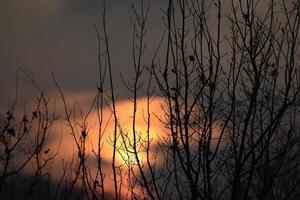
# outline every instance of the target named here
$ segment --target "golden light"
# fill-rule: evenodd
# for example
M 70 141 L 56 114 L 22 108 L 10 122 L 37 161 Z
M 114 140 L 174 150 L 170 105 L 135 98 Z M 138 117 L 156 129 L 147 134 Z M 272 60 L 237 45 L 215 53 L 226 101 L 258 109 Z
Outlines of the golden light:
M 147 117 L 147 98 L 142 98 L 137 100 L 137 109 L 135 125 L 136 125 L 136 138 L 139 162 L 142 166 L 146 164 L 147 155 L 145 151 L 147 139 L 149 138 L 151 147 L 157 144 L 158 136 L 164 134 L 164 129 L 161 123 L 158 119 L 164 116 L 163 109 L 161 109 L 164 99 L 160 98 L 156 98 L 150 103 L 149 111 L 151 119 L 150 120 L 149 134 L 148 136 Z M 116 107 L 119 124 L 117 134 L 118 132 L 116 159 L 116 165 L 124 171 L 128 170 L 128 166 L 133 170 L 137 170 L 136 164 L 137 164 L 136 156 L 133 149 L 133 117 L 133 105 L 131 100 L 123 100 L 116 102 Z M 70 133 L 70 128 L 66 126 L 66 122 L 63 116 L 61 118 L 53 129 L 53 139 L 49 143 L 49 149 L 54 150 L 59 149 L 59 153 L 53 168 L 57 171 L 52 177 L 58 181 L 62 173 L 62 162 L 71 162 L 77 154 L 77 148 L 75 144 L 73 136 Z M 103 110 L 103 124 L 102 130 L 106 127 L 101 140 L 101 147 L 102 145 L 101 156 L 103 161 L 110 164 L 104 166 L 104 172 L 108 178 L 105 179 L 106 185 L 106 190 L 111 192 L 113 191 L 112 178 L 112 170 L 111 166 L 113 151 L 113 137 L 114 123 L 110 107 Z M 87 119 L 86 155 L 89 160 L 95 159 L 95 152 L 97 152 L 99 131 L 99 124 L 97 112 L 95 110 L 90 113 Z M 84 105 L 90 105 L 90 99 L 93 94 L 79 94 L 77 95 L 71 94 L 67 96 L 75 97 L 76 101 Z M 89 166 L 91 174 L 96 174 L 97 166 L 95 162 L 90 162 Z M 78 116 L 74 121 L 82 122 L 82 117 Z M 63 107 L 58 107 L 58 110 L 63 110 Z M 70 97 L 70 106 L 73 100 Z M 89 109 L 83 107 L 83 111 Z M 61 139 L 61 143 L 56 142 Z M 150 149 L 150 155 L 153 153 Z M 127 184 L 125 180 L 123 184 Z
M 137 108 L 135 124 L 136 130 L 135 137 L 133 131 L 133 105 L 131 100 L 125 100 L 116 102 L 116 107 L 118 119 L 116 159 L 116 165 L 118 169 L 123 171 L 123 183 L 122 190 L 127 191 L 126 184 L 129 184 L 126 175 L 126 170 L 132 170 L 136 173 L 138 173 L 137 161 L 136 156 L 138 157 L 139 162 L 144 170 L 147 170 L 148 160 L 151 164 L 161 165 L 163 161 L 162 155 L 156 153 L 154 149 L 160 139 L 169 133 L 165 129 L 164 124 L 161 122 L 165 117 L 163 106 L 165 105 L 165 99 L 157 97 L 152 101 L 148 107 L 148 102 L 146 98 L 141 98 L 137 100 Z M 59 153 L 54 162 L 52 167 L 55 172 L 52 176 L 55 180 L 59 181 L 63 172 L 62 163 L 70 163 L 77 158 L 78 150 L 73 137 L 70 133 L 70 128 L 68 127 L 63 114 L 52 130 L 52 138 L 48 143 L 48 148 L 53 152 L 59 149 Z M 110 108 L 103 109 L 103 119 L 102 130 L 104 130 L 101 140 L 101 157 L 103 161 L 103 169 L 105 176 L 105 187 L 107 192 L 113 192 L 112 167 L 111 165 L 113 157 L 113 142 L 114 122 L 112 116 L 112 112 Z M 88 162 L 89 173 L 93 176 L 96 174 L 97 169 L 96 154 L 98 146 L 99 128 L 98 114 L 95 109 L 87 118 L 86 123 L 87 133 L 85 150 Z M 87 110 L 90 103 L 92 94 L 84 94 L 76 95 L 72 94 L 69 96 L 75 96 L 76 101 L 87 106 L 82 110 Z M 73 121 L 82 122 L 82 116 L 77 116 Z M 217 126 L 214 132 L 219 132 L 219 126 Z M 58 110 L 63 111 L 63 108 L 58 105 Z M 135 138 L 136 152 L 134 150 L 134 136 Z M 148 128 L 148 109 L 150 116 Z M 76 137 L 80 138 L 80 129 Z M 215 137 L 218 137 L 218 134 L 214 133 Z M 149 147 L 148 155 L 146 151 Z
M 117 113 L 120 125 L 119 128 L 119 135 L 117 143 L 118 151 L 117 159 L 120 164 L 131 165 L 136 165 L 137 161 L 135 153 L 137 154 L 140 163 L 143 164 L 145 163 L 147 155 L 146 150 L 148 144 L 151 149 L 151 146 L 156 144 L 158 137 L 158 135 L 164 132 L 162 125 L 157 118 L 164 115 L 163 111 L 161 108 L 164 101 L 162 98 L 157 98 L 151 102 L 149 106 L 150 122 L 149 131 L 148 128 L 148 122 L 147 103 L 148 103 L 146 98 L 142 98 L 137 100 L 137 110 L 135 122 L 136 132 L 135 131 L 136 152 L 134 152 L 134 145 L 133 122 L 133 107 L 132 102 L 128 100 L 126 101 L 118 102 L 117 107 Z

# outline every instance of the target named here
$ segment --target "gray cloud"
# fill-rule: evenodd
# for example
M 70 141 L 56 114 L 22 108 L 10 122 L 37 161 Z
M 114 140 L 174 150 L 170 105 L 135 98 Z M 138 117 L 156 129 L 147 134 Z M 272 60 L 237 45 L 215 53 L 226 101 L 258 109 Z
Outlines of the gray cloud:
M 5 87 L 14 83 L 15 72 L 18 67 L 29 67 L 38 77 L 36 78 L 42 82 L 49 78 L 50 71 L 54 72 L 58 80 L 64 89 L 77 91 L 84 90 L 94 90 L 97 79 L 97 39 L 92 24 L 99 24 L 102 10 L 102 5 L 101 1 L 95 0 L 55 0 L 51 1 L 43 0 L 38 1 L 32 0 L 25 1 L 19 0 L 5 0 L 0 2 L 0 44 L 0 68 L 2 72 L 0 76 L 0 80 Z M 121 82 L 119 74 L 128 72 L 132 62 L 131 48 L 132 28 L 130 21 L 130 15 L 132 14 L 130 4 L 136 4 L 140 1 L 133 0 L 123 1 L 112 0 L 114 1 L 107 1 L 107 21 L 113 61 L 114 75 L 116 86 L 120 92 L 125 90 Z M 153 0 L 151 3 L 152 11 L 149 16 L 148 27 L 148 36 L 151 40 L 150 48 L 154 48 L 154 39 L 158 39 L 161 35 L 157 21 L 162 20 L 159 8 L 163 6 L 161 1 Z M 154 51 L 149 49 L 149 55 Z

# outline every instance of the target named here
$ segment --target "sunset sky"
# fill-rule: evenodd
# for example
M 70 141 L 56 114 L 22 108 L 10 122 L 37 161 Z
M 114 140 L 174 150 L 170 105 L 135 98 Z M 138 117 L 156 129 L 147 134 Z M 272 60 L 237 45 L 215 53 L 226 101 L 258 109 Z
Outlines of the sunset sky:
M 92 24 L 100 25 L 103 8 L 102 1 L 96 0 L 1 0 L 0 5 L 0 95 L 0 107 L 3 113 L 12 102 L 15 94 L 15 83 L 17 71 L 21 68 L 32 71 L 38 83 L 42 86 L 46 86 L 52 100 L 57 92 L 50 74 L 53 72 L 62 89 L 69 98 L 70 106 L 76 99 L 83 109 L 87 109 L 95 95 L 98 71 L 97 61 L 98 51 L 97 36 Z M 120 122 L 124 129 L 131 129 L 132 114 L 131 103 L 128 99 L 129 95 L 120 78 L 120 73 L 129 78 L 132 74 L 132 26 L 130 20 L 132 13 L 131 3 L 138 6 L 139 1 L 135 0 L 122 1 L 118 0 L 108 0 L 106 5 L 107 23 L 112 60 L 115 89 L 118 96 L 117 109 L 121 111 L 126 108 L 127 112 L 120 112 L 119 116 Z M 59 100 L 57 107 L 59 119 L 52 130 L 52 135 L 49 139 L 47 146 L 53 152 L 59 148 L 60 153 L 54 165 L 55 169 L 61 169 L 61 160 L 70 161 L 74 153 L 76 154 L 76 147 L 64 120 L 64 113 Z M 166 4 L 159 0 L 152 0 L 148 20 L 146 40 L 151 42 L 147 43 L 148 48 L 144 58 L 145 64 L 149 64 L 155 49 L 161 37 L 164 26 L 162 22 L 162 12 L 160 8 L 165 9 Z M 93 157 L 92 146 L 96 147 L 97 135 L 97 120 L 96 113 L 92 113 L 89 119 L 88 127 L 89 131 L 88 141 L 88 152 L 91 159 Z M 31 98 L 32 93 L 29 84 L 22 80 L 19 83 L 18 94 L 22 110 L 23 102 Z M 104 162 L 111 162 L 112 147 L 109 143 L 109 139 L 113 126 L 111 121 L 103 140 L 105 144 L 103 154 Z M 138 100 L 142 107 L 138 109 L 138 116 L 137 127 L 139 131 L 146 131 L 146 126 L 144 121 L 146 105 L 146 99 Z M 157 133 L 162 132 L 162 128 L 158 121 L 153 119 L 151 137 L 156 137 Z M 159 116 L 163 115 L 160 105 L 164 102 L 161 98 L 152 104 L 153 111 Z M 27 112 L 35 103 L 27 102 Z M 123 161 L 119 154 L 116 161 L 121 165 Z M 110 117 L 110 110 L 105 110 L 105 118 Z M 62 173 L 55 173 L 54 177 L 57 181 Z
M 87 196 L 98 194 L 109 197 L 114 193 L 116 200 L 119 192 L 124 200 L 140 195 L 154 199 L 179 197 L 183 199 L 198 197 L 202 199 L 222 199 L 222 195 L 244 195 L 250 199 L 253 192 L 261 188 L 261 194 L 276 190 L 283 170 L 297 168 L 292 165 L 285 167 L 285 162 L 298 165 L 299 137 L 298 121 L 300 85 L 298 35 L 300 28 L 300 0 L 287 1 L 193 0 L 106 0 L 106 22 L 109 50 L 109 55 L 106 50 L 102 21 L 104 8 L 103 0 L 0 0 L 0 184 L 0 194 L 16 195 L 9 188 L 1 189 L 11 178 L 12 188 L 23 189 L 23 185 L 15 185 L 14 179 L 22 181 L 32 178 L 34 184 L 49 181 L 60 190 L 61 195 L 71 195 L 76 190 Z M 134 33 L 133 22 L 140 23 L 141 1 L 149 4 L 144 41 L 140 41 L 140 25 Z M 98 57 L 101 53 L 100 60 L 107 70 L 103 88 L 99 87 L 99 74 Z M 108 69 L 112 70 L 113 88 L 110 83 Z M 286 176 L 288 181 L 294 176 L 292 169 Z M 97 32 L 103 40 L 99 49 Z M 60 186 L 61 182 L 67 188 L 71 185 L 71 191 Z M 109 57 L 111 62 L 111 69 L 106 62 Z M 33 185 L 27 193 L 33 193 Z M 140 76 L 139 66 L 144 69 Z M 140 59 L 137 52 L 143 52 Z M 299 179 L 295 186 L 299 187 Z M 283 183 L 284 187 L 292 187 Z M 150 192 L 156 192 L 155 197 Z

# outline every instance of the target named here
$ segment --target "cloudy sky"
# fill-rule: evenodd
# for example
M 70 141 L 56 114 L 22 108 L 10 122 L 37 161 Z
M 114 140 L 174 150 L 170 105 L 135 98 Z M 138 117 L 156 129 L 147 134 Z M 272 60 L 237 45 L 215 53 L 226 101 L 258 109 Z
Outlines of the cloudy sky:
M 99 24 L 102 13 L 102 1 L 95 0 L 0 0 L 0 67 L 1 71 L 0 76 L 0 81 L 2 93 L 12 89 L 18 67 L 29 69 L 34 73 L 38 81 L 43 84 L 51 84 L 50 72 L 53 71 L 62 88 L 68 91 L 75 92 L 90 91 L 95 89 L 97 78 L 97 39 L 96 34 L 93 28 L 93 24 Z M 138 5 L 138 0 L 109 0 L 107 3 L 107 22 L 112 55 L 113 72 L 116 85 L 121 97 L 126 97 L 124 90 L 120 80 L 120 73 L 126 74 L 130 69 L 132 61 L 131 47 L 132 29 L 130 18 L 132 14 L 131 4 Z M 151 0 L 151 10 L 148 20 L 148 25 L 147 40 L 151 40 L 146 55 L 151 55 L 155 46 L 158 42 L 163 30 L 161 8 L 165 8 L 163 1 L 155 0 Z
M 92 24 L 100 25 L 102 13 L 102 0 L 0 0 L 0 110 L 4 111 L 13 102 L 17 69 L 23 68 L 32 71 L 39 84 L 43 86 L 47 85 L 49 91 L 57 91 L 51 78 L 51 71 L 55 74 L 56 78 L 64 92 L 76 99 L 84 107 L 88 107 L 96 92 L 96 86 L 98 70 L 97 61 L 98 52 L 97 36 Z M 120 73 L 129 78 L 132 67 L 132 28 L 130 20 L 132 13 L 131 3 L 137 6 L 140 0 L 107 0 L 107 22 L 113 68 L 113 73 L 116 90 L 119 95 L 120 102 L 117 107 L 130 107 L 131 102 L 127 102 L 128 94 L 120 78 Z M 151 41 L 148 45 L 148 49 L 145 55 L 145 61 L 150 60 L 155 48 L 161 38 L 163 29 L 161 8 L 165 7 L 161 0 L 151 0 L 151 6 L 148 21 L 147 35 L 146 40 Z M 58 142 L 61 133 L 68 132 L 68 128 L 64 127 L 65 121 L 59 121 L 53 128 L 53 134 L 48 144 L 52 150 Z M 64 135 L 60 156 L 66 158 L 73 155 L 74 148 L 71 148 L 72 138 Z M 19 81 L 19 98 L 22 109 L 24 98 L 29 99 L 31 94 L 27 89 L 29 84 L 23 85 L 25 81 Z M 120 112 L 120 117 L 122 121 L 122 125 L 127 123 L 129 119 L 128 113 Z M 97 120 L 95 113 L 92 113 L 88 129 L 92 129 Z M 157 114 L 162 111 L 158 103 L 154 104 Z M 97 142 L 96 134 L 90 134 L 92 139 Z M 140 122 L 144 120 L 140 113 Z M 58 105 L 58 110 L 64 110 Z M 59 112 L 61 120 L 63 115 Z M 138 121 L 138 126 L 142 126 Z M 110 151 L 109 147 L 105 148 Z
M 14 95 L 16 73 L 18 69 L 23 68 L 32 71 L 39 84 L 48 86 L 50 91 L 57 91 L 51 79 L 51 71 L 55 74 L 56 78 L 64 92 L 71 95 L 88 108 L 95 94 L 98 73 L 97 58 L 98 54 L 97 39 L 93 24 L 100 25 L 102 12 L 102 0 L 0 0 L 0 110 L 13 100 L 9 97 Z M 130 20 L 132 13 L 131 4 L 139 6 L 140 0 L 107 0 L 107 22 L 115 87 L 120 100 L 117 104 L 121 125 L 129 129 L 132 118 L 128 113 L 132 113 L 131 102 L 127 101 L 129 95 L 120 77 L 121 73 L 128 81 L 132 75 L 132 26 Z M 149 64 L 153 54 L 159 42 L 164 30 L 162 9 L 166 9 L 167 0 L 149 0 L 151 4 L 148 18 L 146 39 L 148 48 L 145 53 L 144 64 Z M 68 148 L 74 139 L 64 135 L 61 150 L 61 157 L 73 156 L 74 148 Z M 54 139 L 48 143 L 52 150 L 56 143 L 60 135 L 68 130 L 64 121 L 59 121 L 59 125 L 54 128 Z M 139 110 L 137 128 L 145 130 L 143 109 L 146 110 L 146 100 L 141 98 L 138 104 L 142 106 Z M 95 129 L 97 122 L 96 114 L 92 112 L 88 126 L 91 133 L 89 137 L 90 141 L 97 141 Z M 152 112 L 161 118 L 165 115 L 161 107 L 163 100 L 159 99 L 152 104 Z M 160 133 L 164 132 L 160 122 L 151 121 L 153 129 Z M 20 89 L 21 97 L 25 95 L 29 96 L 28 91 Z M 210 23 L 210 29 L 215 33 L 214 23 Z M 110 110 L 105 110 L 105 117 L 110 116 Z M 105 150 L 112 152 L 111 147 L 107 146 Z M 109 160 L 111 155 L 107 153 L 105 159 Z M 107 134 L 103 141 L 109 141 Z M 57 110 L 64 110 L 61 106 Z M 157 137 L 154 132 L 152 137 Z M 221 48 L 227 48 L 226 44 Z

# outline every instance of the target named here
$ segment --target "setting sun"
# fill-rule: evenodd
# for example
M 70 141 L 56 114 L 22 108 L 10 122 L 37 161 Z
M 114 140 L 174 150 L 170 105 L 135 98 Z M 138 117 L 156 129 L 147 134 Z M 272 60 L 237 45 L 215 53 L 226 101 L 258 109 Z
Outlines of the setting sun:
M 254 200 L 294 200 L 300 197 L 300 38 L 300 0 L 228 0 L 132 0 L 128 1 L 108 0 L 0 0 L 0 184 L 0 200 L 74 200 Z

